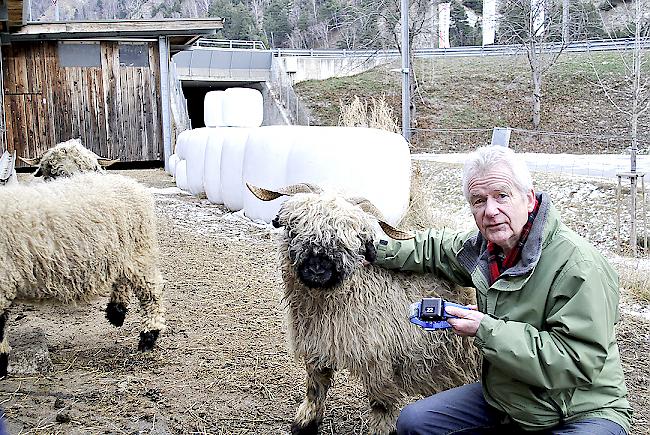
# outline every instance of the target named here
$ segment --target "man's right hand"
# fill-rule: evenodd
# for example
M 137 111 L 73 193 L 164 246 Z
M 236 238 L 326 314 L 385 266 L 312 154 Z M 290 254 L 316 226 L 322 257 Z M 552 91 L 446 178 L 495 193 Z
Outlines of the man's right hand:
M 460 308 L 452 306 L 448 306 L 444 309 L 447 313 L 456 317 L 447 319 L 447 321 L 452 327 L 455 333 L 461 336 L 475 336 L 481 321 L 485 315 L 485 314 L 479 311 L 477 305 L 471 305 L 466 308 Z

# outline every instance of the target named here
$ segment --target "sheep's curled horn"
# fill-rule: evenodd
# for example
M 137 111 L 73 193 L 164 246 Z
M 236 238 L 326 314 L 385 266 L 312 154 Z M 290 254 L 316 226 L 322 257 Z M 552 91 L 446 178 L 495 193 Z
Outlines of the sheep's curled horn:
M 298 193 L 315 193 L 317 194 L 322 192 L 321 188 L 312 184 L 306 183 L 294 184 L 274 191 L 262 188 L 246 183 L 247 187 L 255 197 L 263 201 L 270 201 L 278 198 L 282 196 L 291 196 Z M 346 199 L 351 203 L 358 206 L 367 213 L 377 218 L 379 224 L 383 231 L 390 237 L 396 240 L 408 240 L 414 237 L 412 234 L 395 228 L 386 222 L 382 214 L 375 205 L 371 203 L 368 199 L 361 197 L 354 197 Z
M 24 157 L 18 156 L 19 159 L 25 163 L 30 166 L 39 166 L 42 156 L 31 158 Z M 97 161 L 100 166 L 105 167 L 111 166 L 111 165 L 120 161 L 120 159 L 110 159 L 101 157 L 97 157 Z

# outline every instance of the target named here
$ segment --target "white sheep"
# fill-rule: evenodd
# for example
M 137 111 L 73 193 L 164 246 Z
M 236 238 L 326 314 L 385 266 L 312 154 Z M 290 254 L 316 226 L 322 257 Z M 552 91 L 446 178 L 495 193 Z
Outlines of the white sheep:
M 138 349 L 144 351 L 152 349 L 159 334 L 165 327 L 162 293 L 163 281 L 158 268 L 158 250 L 153 198 L 146 188 L 130 178 L 108 174 L 86 173 L 39 184 L 6 186 L 0 190 L 0 317 L 0 375 L 6 375 L 9 347 L 5 326 L 8 309 L 14 301 L 23 299 L 34 300 L 51 299 L 66 303 L 82 302 L 110 293 L 110 300 L 106 309 L 106 317 L 114 326 L 122 326 L 132 291 L 138 299 L 144 315 Z
M 80 172 L 103 172 L 103 168 L 112 165 L 119 160 L 111 160 L 100 157 L 96 154 L 83 146 L 80 139 L 71 139 L 67 141 L 59 143 L 45 152 L 42 156 L 33 158 L 26 158 L 20 157 L 18 158 L 27 164 L 38 168 L 34 174 L 35 177 L 42 177 L 46 180 L 64 176 L 70 176 L 75 173 Z
M 373 266 L 363 266 L 362 259 L 372 261 L 375 256 L 375 216 L 381 218 L 375 207 L 363 199 L 347 200 L 339 195 L 321 193 L 315 186 L 295 185 L 276 192 L 249 186 L 250 190 L 260 199 L 271 200 L 283 195 L 292 195 L 281 206 L 274 225 L 284 227 L 280 251 L 285 300 L 288 307 L 289 339 L 297 359 L 304 361 L 307 372 L 307 394 L 297 411 L 292 427 L 292 434 L 315 434 L 323 418 L 325 398 L 335 370 L 346 369 L 364 385 L 370 404 L 369 434 L 394 434 L 400 405 L 406 396 L 427 395 L 478 380 L 480 354 L 469 338 L 462 338 L 447 330 L 427 332 L 410 323 L 408 318 L 410 304 L 426 296 L 437 296 L 463 304 L 474 303 L 473 290 L 458 287 L 430 275 L 418 275 L 392 271 Z M 399 238 L 406 236 L 380 221 L 383 229 Z

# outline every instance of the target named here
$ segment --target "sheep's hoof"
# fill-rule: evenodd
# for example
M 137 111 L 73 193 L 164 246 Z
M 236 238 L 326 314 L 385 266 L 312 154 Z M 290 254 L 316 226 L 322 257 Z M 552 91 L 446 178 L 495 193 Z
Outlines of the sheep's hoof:
M 291 427 L 291 435 L 318 435 L 318 422 L 314 420 L 311 421 L 304 426 L 300 426 L 299 424 L 294 422 Z
M 153 331 L 141 332 L 140 335 L 140 339 L 138 347 L 138 350 L 144 352 L 152 350 L 157 339 L 159 334 L 159 330 L 151 330 Z
M 0 378 L 5 377 L 7 376 L 8 372 L 8 353 L 0 353 Z
M 124 304 L 111 302 L 107 304 L 106 311 L 106 317 L 113 326 L 120 327 L 123 325 L 128 309 Z

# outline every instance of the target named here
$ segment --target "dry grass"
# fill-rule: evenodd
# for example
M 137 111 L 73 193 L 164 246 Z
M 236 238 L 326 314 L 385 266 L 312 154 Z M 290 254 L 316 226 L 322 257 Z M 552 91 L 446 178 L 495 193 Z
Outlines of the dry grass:
M 650 304 L 650 277 L 649 270 L 637 261 L 636 262 L 632 261 L 631 263 L 623 263 L 616 266 L 620 279 L 620 284 L 625 290 L 625 292 L 634 302 Z
M 399 128 L 396 120 L 393 115 L 393 110 L 383 96 L 377 99 L 371 97 L 370 106 L 367 101 L 362 101 L 356 94 L 349 104 L 340 103 L 340 115 L 338 124 L 342 126 L 367 127 L 385 130 L 392 132 L 399 132 Z

